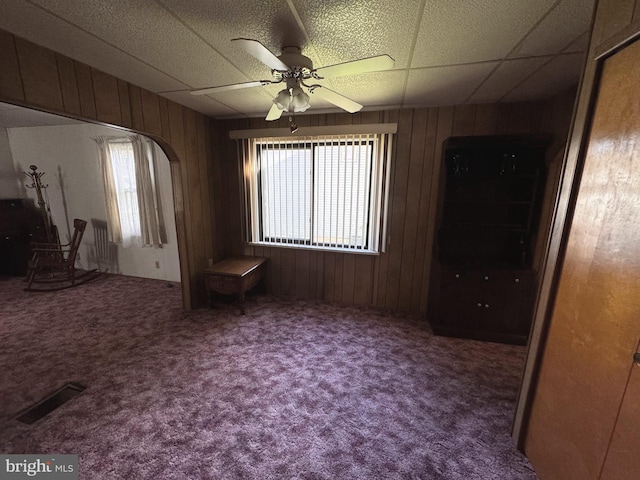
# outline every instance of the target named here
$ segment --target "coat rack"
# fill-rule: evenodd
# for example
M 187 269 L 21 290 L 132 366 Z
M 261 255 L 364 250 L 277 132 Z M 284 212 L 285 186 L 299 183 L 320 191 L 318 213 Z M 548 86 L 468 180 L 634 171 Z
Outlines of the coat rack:
M 42 218 L 42 222 L 45 228 L 46 239 L 46 243 L 59 244 L 59 240 L 58 231 L 52 220 L 50 207 L 45 199 L 46 195 L 45 189 L 49 186 L 42 184 L 41 178 L 44 174 L 44 172 L 37 172 L 37 165 L 31 165 L 30 168 L 31 172 L 24 172 L 32 181 L 31 185 L 25 185 L 29 188 L 32 188 L 36 190 L 37 200 L 40 210 Z

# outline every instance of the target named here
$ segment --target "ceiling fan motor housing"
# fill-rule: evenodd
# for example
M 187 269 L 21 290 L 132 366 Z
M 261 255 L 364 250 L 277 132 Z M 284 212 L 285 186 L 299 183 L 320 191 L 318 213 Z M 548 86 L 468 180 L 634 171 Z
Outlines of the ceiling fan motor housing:
M 294 46 L 287 46 L 282 49 L 282 54 L 278 58 L 293 70 L 299 69 L 300 70 L 305 70 L 305 69 L 309 71 L 313 70 L 313 64 L 311 59 L 301 54 L 301 48 Z

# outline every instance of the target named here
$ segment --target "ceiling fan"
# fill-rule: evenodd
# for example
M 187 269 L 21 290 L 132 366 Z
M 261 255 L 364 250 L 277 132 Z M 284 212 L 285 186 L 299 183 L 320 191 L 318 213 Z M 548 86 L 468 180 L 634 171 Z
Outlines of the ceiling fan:
M 311 59 L 301 54 L 301 49 L 296 46 L 288 46 L 283 48 L 281 55 L 276 56 L 257 40 L 241 38 L 231 40 L 237 43 L 248 53 L 271 68 L 273 80 L 259 80 L 192 90 L 191 95 L 202 95 L 216 93 L 225 91 L 283 83 L 287 86 L 277 94 L 266 117 L 267 121 L 278 120 L 285 111 L 291 115 L 305 111 L 310 107 L 309 96 L 304 90 L 305 87 L 309 93 L 327 101 L 348 112 L 354 113 L 362 109 L 362 105 L 328 88 L 316 83 L 307 84 L 326 77 L 350 75 L 392 69 L 395 61 L 388 55 L 381 55 L 318 68 L 314 68 Z

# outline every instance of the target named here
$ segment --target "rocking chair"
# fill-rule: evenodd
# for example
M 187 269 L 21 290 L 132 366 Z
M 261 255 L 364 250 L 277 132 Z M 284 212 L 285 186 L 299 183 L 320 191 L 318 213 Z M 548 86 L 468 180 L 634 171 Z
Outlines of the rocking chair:
M 32 284 L 39 283 L 54 284 L 54 288 L 47 288 L 46 290 L 57 290 L 71 287 L 76 285 L 76 281 L 79 277 L 76 274 L 75 262 L 78 249 L 82 239 L 87 223 L 86 221 L 78 219 L 74 219 L 74 232 L 71 241 L 67 244 L 62 245 L 58 244 L 36 243 L 34 245 L 32 258 L 29 263 L 27 277 L 28 285 L 26 290 L 36 291 L 38 289 L 32 288 Z

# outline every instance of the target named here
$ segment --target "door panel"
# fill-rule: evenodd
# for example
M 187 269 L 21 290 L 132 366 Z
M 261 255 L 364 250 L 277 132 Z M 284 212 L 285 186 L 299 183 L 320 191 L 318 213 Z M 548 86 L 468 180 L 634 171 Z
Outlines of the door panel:
M 639 426 L 640 412 L 640 366 L 636 365 L 632 369 L 620 412 L 607 455 L 602 475 L 600 480 L 636 480 L 640 474 L 640 430 Z
M 600 475 L 629 377 L 632 357 L 640 334 L 640 82 L 640 42 L 636 42 L 605 62 L 586 158 L 553 313 L 525 441 L 525 451 L 541 479 L 597 479 Z M 640 427 L 640 419 L 636 415 L 634 427 L 636 432 Z

